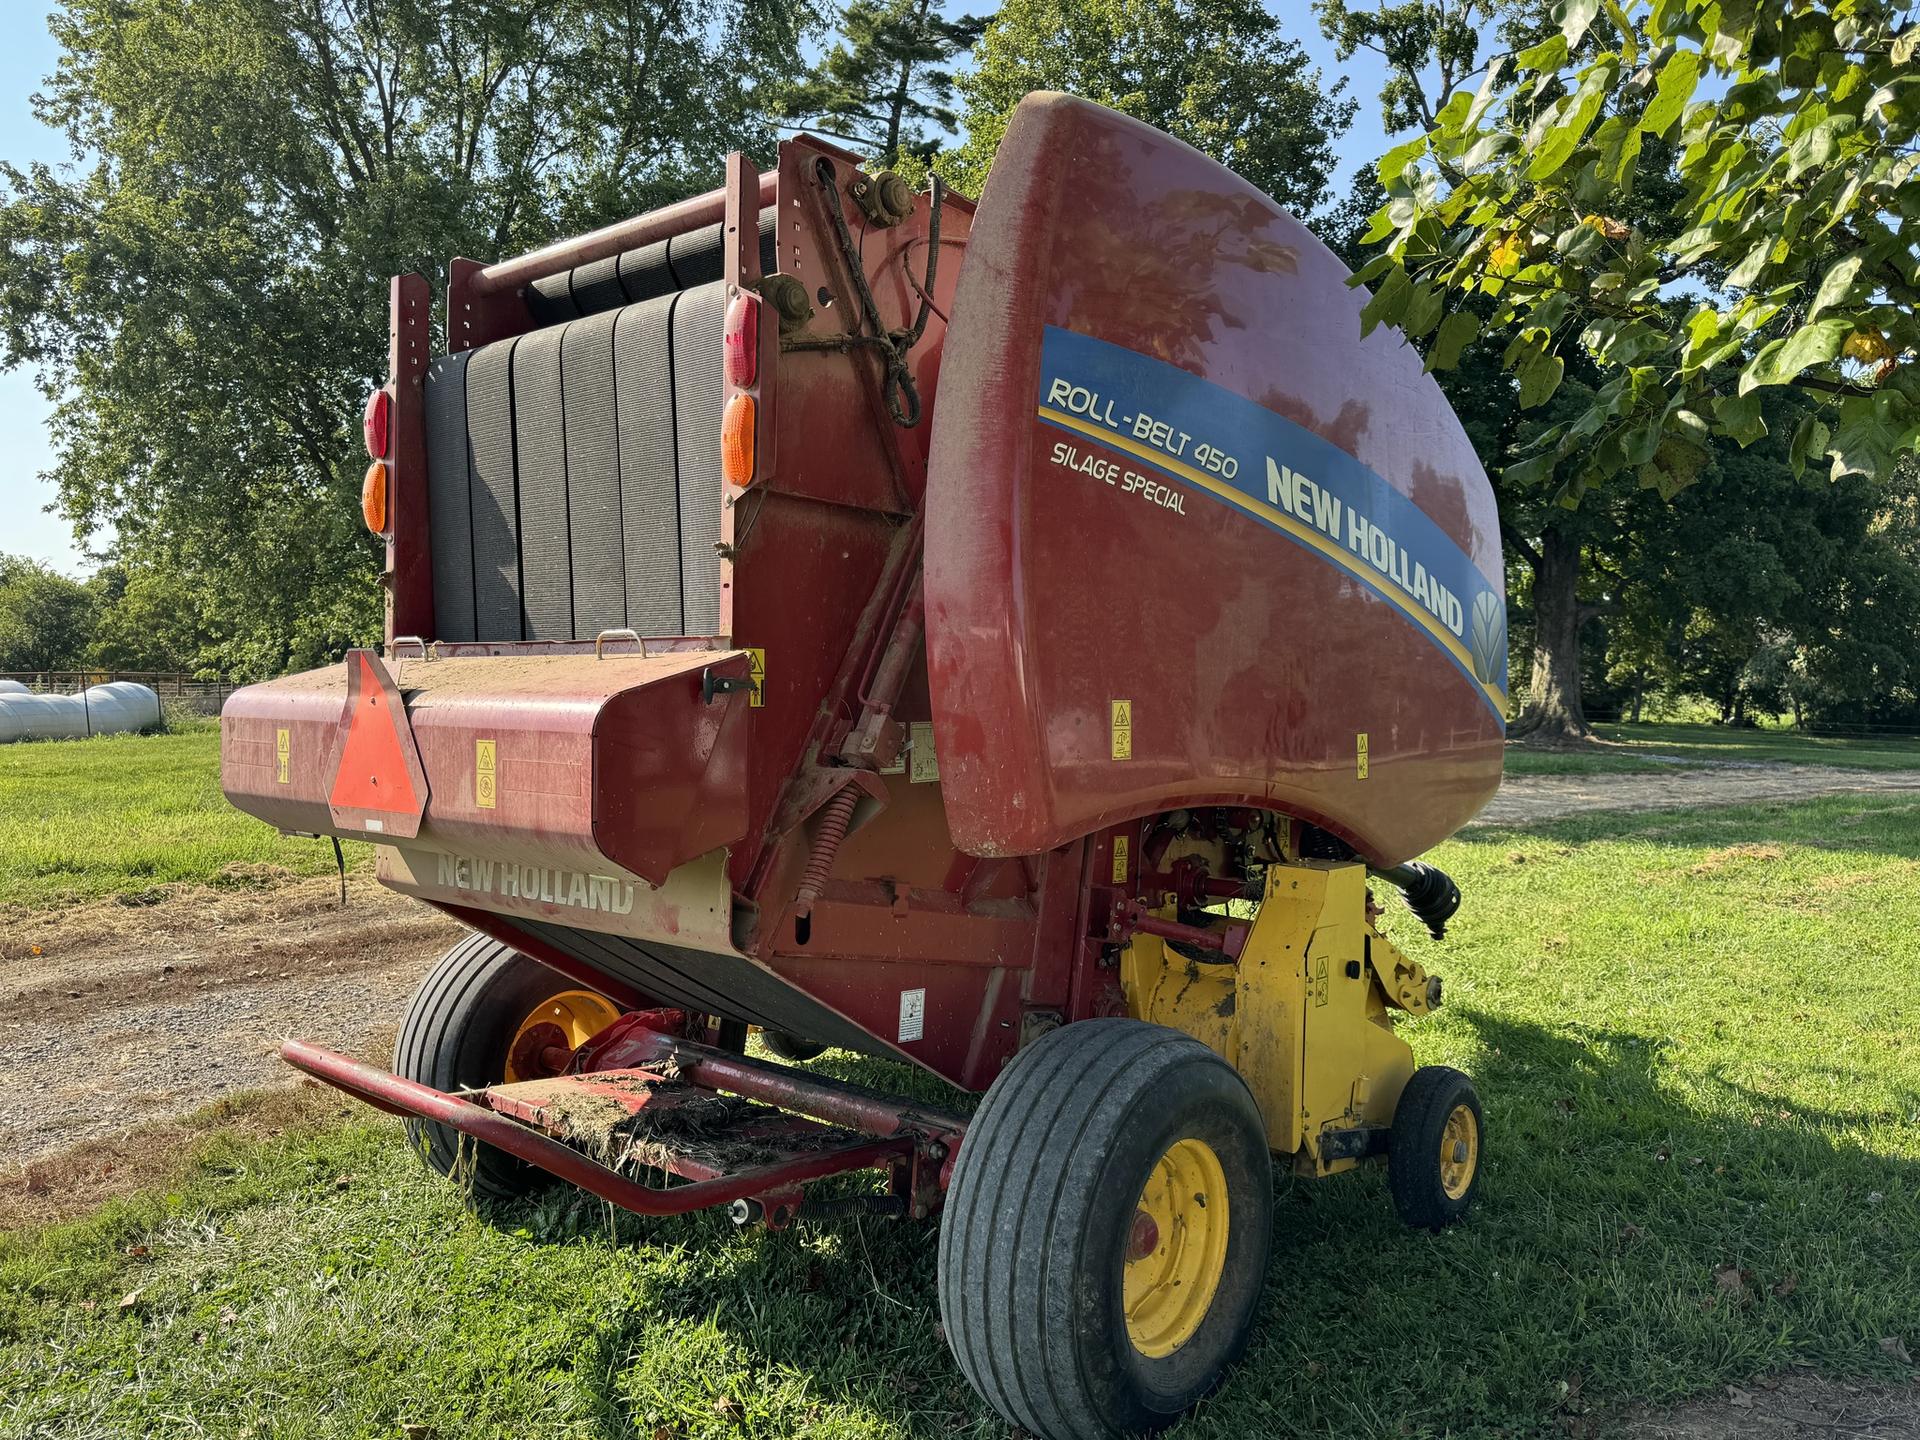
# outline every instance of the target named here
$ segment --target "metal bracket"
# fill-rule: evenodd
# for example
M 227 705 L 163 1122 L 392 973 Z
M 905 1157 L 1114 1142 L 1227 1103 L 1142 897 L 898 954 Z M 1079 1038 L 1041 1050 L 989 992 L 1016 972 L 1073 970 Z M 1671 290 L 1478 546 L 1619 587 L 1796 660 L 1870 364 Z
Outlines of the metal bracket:
M 726 676 L 716 674 L 712 666 L 702 671 L 702 696 L 705 704 L 710 705 L 722 695 L 753 690 L 752 676 Z

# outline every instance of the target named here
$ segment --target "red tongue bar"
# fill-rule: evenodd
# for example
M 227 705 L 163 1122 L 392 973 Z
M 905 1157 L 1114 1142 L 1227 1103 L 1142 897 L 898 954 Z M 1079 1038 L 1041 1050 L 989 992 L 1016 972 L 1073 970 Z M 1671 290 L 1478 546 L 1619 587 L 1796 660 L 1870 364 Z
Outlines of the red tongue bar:
M 398 688 L 377 652 L 356 649 L 347 653 L 349 684 L 336 751 L 338 759 L 329 794 L 330 811 L 336 826 L 399 839 L 410 839 L 417 835 L 429 790 Z

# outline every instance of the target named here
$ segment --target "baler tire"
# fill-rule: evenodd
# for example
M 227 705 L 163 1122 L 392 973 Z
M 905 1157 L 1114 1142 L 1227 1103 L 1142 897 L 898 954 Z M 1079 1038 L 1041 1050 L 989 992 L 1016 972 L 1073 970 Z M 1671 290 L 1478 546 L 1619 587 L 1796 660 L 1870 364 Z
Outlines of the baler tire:
M 1426 1066 L 1414 1071 L 1396 1104 L 1389 1140 L 1388 1167 L 1389 1191 L 1402 1221 L 1412 1228 L 1438 1232 L 1462 1219 L 1476 1198 L 1483 1170 L 1485 1130 L 1481 1105 L 1470 1077 L 1459 1071 L 1445 1066 Z M 1449 1184 L 1449 1158 L 1442 1149 L 1469 1151 L 1452 1162 L 1455 1168 L 1465 1164 L 1466 1173 Z M 1470 1136 L 1449 1139 L 1449 1125 L 1472 1127 Z
M 803 1063 L 816 1058 L 827 1050 L 828 1046 L 803 1039 L 787 1031 L 775 1030 L 762 1030 L 761 1039 L 764 1046 L 771 1054 L 788 1063 Z
M 504 1081 L 509 1050 L 517 1027 L 544 1001 L 579 985 L 493 937 L 475 932 L 448 949 L 420 985 L 409 1004 L 396 1038 L 393 1073 L 446 1092 L 483 1088 Z M 506 1202 L 544 1187 L 552 1178 L 534 1166 L 434 1122 L 409 1118 L 405 1126 L 412 1146 L 429 1170 L 467 1185 L 471 1199 L 484 1204 Z
M 1243 1078 L 1213 1051 L 1182 1032 L 1130 1019 L 1094 1019 L 1061 1026 L 1022 1050 L 990 1087 L 956 1155 L 939 1238 L 938 1287 L 944 1333 L 963 1374 L 1004 1420 L 1044 1440 L 1099 1440 L 1163 1429 L 1211 1391 L 1247 1345 L 1264 1286 L 1272 1218 L 1271 1162 L 1263 1120 Z M 1140 1349 L 1124 1303 L 1130 1246 L 1141 1234 L 1137 1217 L 1175 1154 L 1192 1146 L 1212 1156 L 1227 1205 L 1214 1237 L 1212 1293 L 1195 1308 L 1158 1279 L 1153 1294 L 1173 1295 L 1192 1328 L 1154 1355 Z M 1156 1266 L 1192 1247 L 1180 1239 L 1133 1257 Z

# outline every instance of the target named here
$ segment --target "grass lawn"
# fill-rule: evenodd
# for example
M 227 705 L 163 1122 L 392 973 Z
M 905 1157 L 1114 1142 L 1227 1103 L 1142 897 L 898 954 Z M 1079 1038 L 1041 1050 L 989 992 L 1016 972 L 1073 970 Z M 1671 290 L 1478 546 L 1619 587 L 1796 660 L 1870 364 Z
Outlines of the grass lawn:
M 320 874 L 335 867 L 331 847 L 322 841 L 282 838 L 269 826 L 232 808 L 219 792 L 219 730 L 211 722 L 170 733 L 0 745 L 0 901 L 34 910 L 119 895 L 137 895 L 168 883 L 246 884 L 283 874 Z M 365 864 L 370 847 L 350 841 L 349 863 Z
M 1607 745 L 1589 750 L 1535 750 L 1517 742 L 1506 749 L 1506 772 L 1515 775 L 1645 773 L 1712 764 L 1782 763 L 1880 770 L 1920 770 L 1920 738 L 1850 739 L 1804 735 L 1788 730 L 1756 730 L 1692 724 L 1604 724 L 1595 726 L 1595 735 Z
M 1448 1005 L 1410 1030 L 1418 1057 L 1475 1073 L 1486 1104 L 1491 1150 L 1479 1209 L 1443 1236 L 1407 1232 L 1394 1218 L 1377 1169 L 1319 1184 L 1278 1179 L 1278 1227 L 1262 1326 L 1247 1361 L 1179 1436 L 1501 1437 L 1585 1434 L 1586 1417 L 1632 1399 L 1672 1399 L 1801 1362 L 1843 1375 L 1911 1378 L 1889 1337 L 1920 1353 L 1920 889 L 1920 801 L 1893 796 L 1842 796 L 1737 810 L 1588 816 L 1530 830 L 1479 830 L 1435 857 L 1460 879 L 1467 903 L 1447 945 L 1428 944 L 1395 906 L 1396 934 L 1447 980 Z M 441 1437 L 1004 1435 L 959 1380 L 938 1334 L 933 1227 L 847 1218 L 778 1234 L 738 1232 L 716 1215 L 647 1223 L 562 1192 L 483 1222 L 412 1162 L 393 1122 L 361 1113 L 273 1140 L 210 1139 L 172 1185 L 73 1223 L 0 1236 L 0 1434 L 393 1436 L 416 1424 Z M 872 1082 L 888 1067 L 845 1065 Z

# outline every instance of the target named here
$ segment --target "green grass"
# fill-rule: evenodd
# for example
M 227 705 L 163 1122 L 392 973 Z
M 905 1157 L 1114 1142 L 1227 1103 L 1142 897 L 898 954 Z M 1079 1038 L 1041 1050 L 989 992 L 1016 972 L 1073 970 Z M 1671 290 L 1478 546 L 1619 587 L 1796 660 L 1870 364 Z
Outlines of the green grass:
M 1506 748 L 1506 772 L 1515 775 L 1582 775 L 1606 773 L 1650 773 L 1706 765 L 1776 763 L 1882 770 L 1920 770 L 1920 738 L 1852 739 L 1813 736 L 1782 729 L 1736 729 L 1717 725 L 1675 724 L 1604 724 L 1593 727 L 1605 746 L 1587 750 L 1536 750 L 1518 742 Z
M 1477 1076 L 1489 1118 L 1490 1152 L 1480 1205 L 1465 1225 L 1438 1237 L 1400 1227 L 1375 1168 L 1320 1184 L 1281 1178 L 1265 1312 L 1247 1362 L 1177 1436 L 1509 1437 L 1562 1435 L 1573 1414 L 1680 1397 L 1801 1362 L 1841 1375 L 1911 1378 L 1878 1342 L 1895 1335 L 1920 1352 L 1920 1007 L 1913 974 L 1920 923 L 1920 802 L 1909 796 L 1851 796 L 1733 810 L 1587 816 L 1529 830 L 1481 830 L 1438 853 L 1468 897 L 1448 943 L 1434 946 L 1393 906 L 1393 933 L 1447 979 L 1447 1006 L 1408 1029 L 1421 1062 L 1456 1064 Z M 116 1203 L 85 1221 L 0 1239 L 0 1434 L 392 1436 L 414 1423 L 447 1437 L 1004 1436 L 959 1380 L 938 1335 L 933 1227 L 851 1218 L 770 1235 L 710 1215 L 647 1223 L 559 1193 L 485 1223 L 416 1167 L 391 1122 L 367 1118 L 273 1142 L 215 1140 L 174 1190 Z
M 282 838 L 271 827 L 232 808 L 219 792 L 219 729 L 210 722 L 171 733 L 0 745 L 0 901 L 33 910 L 116 896 L 144 896 L 169 883 L 250 884 L 283 872 L 299 875 L 326 873 L 335 867 L 331 847 L 322 841 Z M 351 862 L 364 864 L 368 846 L 350 844 Z

